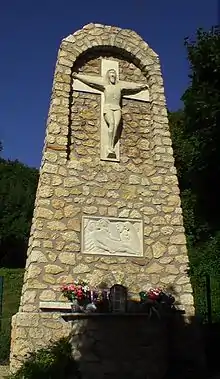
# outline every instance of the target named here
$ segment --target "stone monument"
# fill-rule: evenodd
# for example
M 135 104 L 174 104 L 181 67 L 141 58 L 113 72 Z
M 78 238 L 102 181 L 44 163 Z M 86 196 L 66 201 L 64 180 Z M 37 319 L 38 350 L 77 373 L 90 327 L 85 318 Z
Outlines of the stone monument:
M 194 314 L 192 290 L 187 273 L 188 261 L 178 184 L 169 129 L 163 83 L 158 55 L 134 31 L 97 24 L 89 24 L 63 40 L 60 47 L 55 71 L 38 187 L 31 231 L 20 307 L 12 322 L 11 369 L 15 370 L 26 353 L 77 330 L 80 320 L 76 321 L 74 327 L 62 318 L 61 309 L 70 307 L 61 294 L 60 287 L 77 278 L 87 280 L 92 287 L 104 282 L 109 286 L 117 283 L 125 285 L 131 297 L 137 296 L 139 291 L 156 286 L 170 286 L 174 288 L 176 298 L 188 317 Z

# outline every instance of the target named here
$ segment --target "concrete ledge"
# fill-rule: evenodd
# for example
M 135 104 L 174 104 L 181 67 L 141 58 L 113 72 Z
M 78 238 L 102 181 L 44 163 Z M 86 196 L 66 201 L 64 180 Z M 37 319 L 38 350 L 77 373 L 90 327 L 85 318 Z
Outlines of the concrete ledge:
M 71 303 L 67 302 L 53 302 L 43 301 L 39 303 L 39 308 L 43 310 L 52 310 L 56 311 L 65 310 L 71 310 Z
M 110 318 L 121 317 L 119 318 L 128 317 L 145 317 L 145 318 L 149 317 L 149 313 L 112 313 L 114 312 L 103 313 L 91 312 L 85 313 L 81 312 L 83 313 L 61 313 L 61 316 L 65 321 L 77 319 L 97 318 L 105 318 L 105 317 Z
M 73 304 L 70 302 L 55 302 L 41 301 L 39 305 L 39 308 L 44 311 L 53 311 L 55 312 L 66 311 L 65 313 L 61 313 L 62 318 L 64 316 L 69 317 L 71 316 L 76 318 L 79 317 L 86 317 L 103 316 L 101 317 L 109 316 L 107 317 L 114 316 L 121 316 L 119 317 L 128 316 L 145 316 L 149 315 L 149 313 L 143 312 L 133 312 L 117 313 L 109 312 L 103 313 L 93 312 L 87 313 L 81 312 L 79 313 L 67 312 L 72 310 L 71 305 Z M 185 314 L 185 310 L 183 309 L 174 309 L 171 311 L 177 313 L 181 314 Z

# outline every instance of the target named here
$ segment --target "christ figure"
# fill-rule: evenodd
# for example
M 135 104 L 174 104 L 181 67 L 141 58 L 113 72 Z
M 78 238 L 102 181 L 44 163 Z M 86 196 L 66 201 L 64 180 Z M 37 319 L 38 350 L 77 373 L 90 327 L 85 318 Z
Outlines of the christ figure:
M 135 94 L 139 92 L 148 88 L 147 84 L 140 84 L 136 83 L 124 82 L 118 80 L 116 71 L 113 69 L 109 69 L 106 74 L 106 78 L 100 77 L 90 76 L 79 74 L 74 74 L 73 78 L 80 80 L 83 83 L 104 93 L 104 102 L 103 113 L 104 119 L 108 127 L 108 155 L 114 154 L 114 147 L 116 142 L 116 138 L 118 130 L 122 115 L 121 104 L 121 99 L 123 95 L 128 95 Z

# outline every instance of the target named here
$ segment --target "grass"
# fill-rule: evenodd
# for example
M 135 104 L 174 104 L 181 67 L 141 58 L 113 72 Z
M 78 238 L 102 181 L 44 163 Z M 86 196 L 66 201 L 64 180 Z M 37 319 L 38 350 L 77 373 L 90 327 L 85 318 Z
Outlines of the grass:
M 3 290 L 3 297 L 2 312 L 2 316 L 0 315 L 1 326 L 0 335 L 0 364 L 7 363 L 9 356 L 10 346 L 11 324 L 11 319 L 14 314 L 18 311 L 20 301 L 20 297 L 23 280 L 24 269 L 12 269 L 0 268 L 0 276 L 4 277 Z

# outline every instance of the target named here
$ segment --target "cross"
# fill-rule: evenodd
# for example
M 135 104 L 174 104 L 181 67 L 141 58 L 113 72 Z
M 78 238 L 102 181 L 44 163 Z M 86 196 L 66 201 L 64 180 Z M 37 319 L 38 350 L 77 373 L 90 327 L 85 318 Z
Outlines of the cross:
M 106 101 L 110 100 L 110 116 L 113 108 L 115 112 L 119 112 L 119 119 L 120 117 L 121 111 L 120 107 L 115 106 L 115 99 L 118 102 L 121 92 L 112 94 L 111 87 L 115 90 L 116 86 L 108 85 L 108 92 L 110 89 L 110 94 L 105 92 L 107 91 L 100 88 L 100 89 L 94 86 L 90 83 L 89 85 L 83 82 L 82 80 L 88 81 L 90 78 L 90 81 L 96 80 L 97 81 L 103 82 L 104 79 L 109 71 L 114 71 L 118 78 L 119 74 L 119 64 L 117 61 L 102 59 L 101 64 L 101 77 L 94 76 L 80 75 L 75 75 L 76 77 L 73 83 L 73 90 L 83 92 L 99 94 L 101 95 L 101 149 L 100 153 L 101 157 L 101 160 L 119 161 L 119 140 L 114 142 L 115 144 L 111 151 L 109 149 L 109 140 L 111 133 L 111 126 L 109 120 L 109 118 L 111 122 L 111 117 L 106 117 L 106 113 L 108 113 L 109 104 L 107 104 L 107 111 L 106 108 Z M 124 98 L 136 100 L 145 102 L 149 102 L 149 93 L 148 89 L 143 89 L 143 85 L 131 82 L 121 81 L 120 79 L 119 83 L 120 87 L 129 88 L 131 91 L 131 87 L 136 88 L 136 93 L 131 94 L 127 93 L 122 95 Z M 105 100 L 107 96 L 108 100 Z

